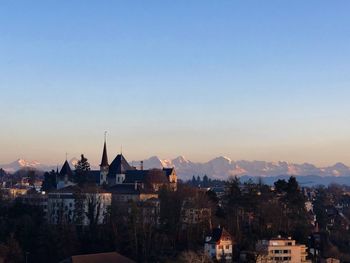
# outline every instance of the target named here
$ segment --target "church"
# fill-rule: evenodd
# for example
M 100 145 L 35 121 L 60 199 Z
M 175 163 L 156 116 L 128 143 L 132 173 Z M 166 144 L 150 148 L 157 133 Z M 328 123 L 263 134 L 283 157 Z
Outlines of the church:
M 137 190 L 142 189 L 149 192 L 158 192 L 163 187 L 165 187 L 176 192 L 177 188 L 177 176 L 175 168 L 151 169 L 147 170 L 143 169 L 143 163 L 141 160 L 139 169 L 130 165 L 121 152 L 119 153 L 109 165 L 107 149 L 106 139 L 104 142 L 101 161 L 99 170 L 90 171 L 90 177 L 94 178 L 97 185 L 103 186 L 107 189 L 120 189 L 121 191 L 128 188 L 129 189 L 133 188 Z M 57 178 L 57 190 L 74 184 L 72 179 L 74 171 L 72 171 L 67 160 L 66 160 Z

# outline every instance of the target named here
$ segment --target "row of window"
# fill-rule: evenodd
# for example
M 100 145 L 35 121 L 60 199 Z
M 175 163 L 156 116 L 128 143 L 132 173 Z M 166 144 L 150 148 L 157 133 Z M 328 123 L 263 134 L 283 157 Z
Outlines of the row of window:
M 225 246 L 225 249 L 230 249 L 230 245 L 222 246 L 224 245 L 219 245 L 218 248 L 219 250 L 223 250 Z M 212 245 L 212 248 L 215 249 L 215 245 Z
M 273 250 L 272 253 L 277 254 L 291 254 L 291 250 Z

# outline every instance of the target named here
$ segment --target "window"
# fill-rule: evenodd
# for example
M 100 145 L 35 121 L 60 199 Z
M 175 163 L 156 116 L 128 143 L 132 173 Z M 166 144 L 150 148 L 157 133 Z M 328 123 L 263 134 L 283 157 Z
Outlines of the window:
M 228 245 L 226 245 L 226 249 L 229 249 L 231 247 Z

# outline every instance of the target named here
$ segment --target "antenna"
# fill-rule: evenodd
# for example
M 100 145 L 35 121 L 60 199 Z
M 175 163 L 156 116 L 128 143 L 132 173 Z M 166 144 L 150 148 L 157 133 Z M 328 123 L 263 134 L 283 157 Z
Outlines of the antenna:
M 104 142 L 106 142 L 107 131 L 105 131 L 104 134 Z
M 123 150 L 123 146 L 121 145 L 120 153 L 122 154 Z
M 68 154 L 66 151 L 65 156 L 67 158 L 65 158 L 67 162 Z

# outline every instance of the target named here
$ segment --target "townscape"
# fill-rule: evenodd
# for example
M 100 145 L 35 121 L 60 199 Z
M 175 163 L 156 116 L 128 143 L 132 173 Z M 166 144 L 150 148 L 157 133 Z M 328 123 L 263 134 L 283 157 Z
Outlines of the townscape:
M 349 246 L 350 242 L 350 187 L 335 185 L 311 187 L 301 187 L 293 175 L 287 180 L 278 180 L 272 185 L 266 185 L 261 177 L 254 181 L 241 182 L 238 177 L 232 177 L 226 181 L 214 180 L 207 176 L 193 175 L 192 180 L 182 181 L 178 176 L 175 168 L 152 169 L 144 170 L 142 160 L 138 167 L 131 166 L 121 152 L 109 163 L 106 140 L 103 145 L 100 170 L 91 170 L 88 160 L 84 154 L 73 168 L 66 159 L 62 166 L 41 175 L 35 170 L 25 169 L 11 175 L 1 169 L 0 238 L 0 257 L 7 262 L 67 262 L 72 255 L 94 255 L 102 258 L 112 253 L 132 262 L 311 262 L 350 262 Z

